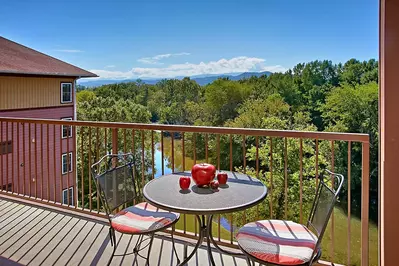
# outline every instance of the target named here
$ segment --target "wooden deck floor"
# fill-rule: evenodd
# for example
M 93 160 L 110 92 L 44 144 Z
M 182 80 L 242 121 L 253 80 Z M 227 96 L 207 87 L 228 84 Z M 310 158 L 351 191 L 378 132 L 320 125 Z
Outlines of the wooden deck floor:
M 108 225 L 84 217 L 33 205 L 18 202 L 0 197 L 0 265 L 87 265 L 106 265 L 112 251 L 108 235 Z M 160 236 L 154 240 L 150 261 L 150 265 L 176 265 L 176 258 L 173 253 L 171 243 L 167 238 Z M 236 266 L 247 265 L 244 259 L 224 255 L 214 252 L 215 264 L 225 266 Z M 111 265 L 145 265 L 145 261 L 140 257 L 132 255 L 114 257 Z M 118 234 L 117 238 L 119 242 L 117 253 L 131 252 L 136 238 L 126 235 L 122 236 Z M 187 265 L 209 265 L 208 257 L 205 248 L 201 248 Z M 178 240 L 177 247 L 179 257 L 183 256 L 184 242 Z M 192 250 L 190 245 L 188 251 Z

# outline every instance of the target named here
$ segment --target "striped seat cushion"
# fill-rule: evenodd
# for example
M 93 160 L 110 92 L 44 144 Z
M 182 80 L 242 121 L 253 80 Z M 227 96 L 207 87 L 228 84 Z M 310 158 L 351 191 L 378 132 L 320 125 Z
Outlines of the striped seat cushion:
M 273 220 L 264 220 L 260 221 L 249 223 L 240 228 L 236 236 L 238 243 L 242 250 L 254 257 L 265 262 L 282 265 L 299 265 L 310 261 L 317 242 L 317 237 L 303 225 L 291 221 Z
M 138 234 L 156 231 L 167 227 L 173 223 L 179 218 L 179 214 L 166 211 L 155 207 L 145 202 L 143 202 L 124 209 L 111 218 L 111 226 L 117 231 L 123 233 L 134 234 Z

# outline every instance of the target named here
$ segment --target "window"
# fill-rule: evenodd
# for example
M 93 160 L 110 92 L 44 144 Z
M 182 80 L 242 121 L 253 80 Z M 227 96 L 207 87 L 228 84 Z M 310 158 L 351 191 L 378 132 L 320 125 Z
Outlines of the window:
M 71 103 L 72 101 L 72 83 L 61 83 L 61 103 Z
M 70 152 L 69 155 L 69 160 L 68 162 L 67 153 L 64 153 L 62 156 L 62 174 L 67 174 L 68 172 L 72 172 L 72 152 Z
M 61 203 L 65 204 L 72 205 L 72 206 L 74 205 L 73 194 L 73 187 L 68 188 L 70 189 L 64 189 L 63 192 L 63 202 Z M 69 192 L 69 204 L 68 203 L 68 190 Z
M 7 141 L 3 142 L 0 142 L 0 155 L 11 153 L 12 153 L 12 141 Z
M 3 185 L 1 189 L 1 190 L 6 191 L 13 191 L 12 188 L 12 183 L 8 183 L 7 185 Z
M 63 140 L 65 138 L 72 137 L 72 126 L 66 126 L 62 125 L 62 136 Z M 70 121 L 73 119 L 70 117 L 68 118 L 62 118 L 62 120 L 66 120 Z

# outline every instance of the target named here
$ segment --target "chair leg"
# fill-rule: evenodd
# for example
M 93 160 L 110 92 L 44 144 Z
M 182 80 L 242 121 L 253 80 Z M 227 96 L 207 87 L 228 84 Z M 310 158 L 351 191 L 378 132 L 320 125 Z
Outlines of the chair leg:
M 141 244 L 143 240 L 144 235 L 139 235 L 135 245 L 134 250 L 133 248 L 134 253 L 138 254 L 140 250 Z
M 149 245 L 147 254 L 146 265 L 149 266 L 150 254 L 153 242 L 154 236 L 156 234 L 152 233 L 150 237 L 151 237 Z
M 248 266 L 255 266 L 255 261 L 251 261 L 247 256 L 246 259 Z
M 176 256 L 177 260 L 177 265 L 181 264 L 180 263 L 180 259 L 179 259 L 175 245 L 174 237 L 175 225 L 173 225 L 172 228 L 171 238 L 172 242 L 173 250 Z
M 108 266 L 110 265 L 116 251 L 117 245 L 116 239 L 116 235 L 114 229 L 111 227 L 110 226 L 109 234 L 111 241 L 111 246 L 113 246 L 113 251 L 111 257 L 110 257 L 108 262 L 107 265 Z

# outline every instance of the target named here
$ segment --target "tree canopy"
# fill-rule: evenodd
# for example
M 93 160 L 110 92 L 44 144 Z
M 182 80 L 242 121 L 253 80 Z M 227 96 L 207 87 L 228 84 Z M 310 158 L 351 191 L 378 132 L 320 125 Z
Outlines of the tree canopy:
M 80 89 L 77 95 L 78 103 L 78 120 L 91 120 L 174 124 L 255 128 L 287 130 L 326 131 L 361 133 L 370 134 L 370 215 L 374 222 L 378 220 L 377 200 L 378 144 L 378 62 L 373 59 L 363 62 L 352 58 L 343 64 L 335 64 L 328 60 L 300 63 L 284 73 L 277 73 L 235 81 L 219 79 L 205 86 L 201 86 L 189 78 L 163 80 L 154 85 L 144 84 L 140 81 L 106 85 L 91 89 Z M 273 188 L 273 194 L 267 199 L 272 207 L 261 210 L 266 214 L 276 217 L 284 217 L 284 205 L 289 204 L 289 217 L 298 221 L 299 179 L 300 174 L 299 155 L 302 146 L 303 156 L 303 177 L 314 177 L 316 161 L 315 148 L 318 144 L 319 152 L 318 163 L 330 168 L 334 166 L 335 172 L 347 174 L 347 143 L 338 141 L 334 143 L 323 141 L 290 139 L 263 137 L 258 140 L 260 163 L 259 176 L 264 183 Z M 352 145 L 351 168 L 352 212 L 356 215 L 360 215 L 361 192 L 361 144 Z M 255 174 L 256 138 L 247 137 L 245 141 L 247 165 L 247 172 Z M 242 136 L 234 136 L 231 141 L 234 148 L 232 161 L 237 170 L 243 170 Z M 197 145 L 197 159 L 205 158 L 204 141 L 204 135 L 187 135 L 187 154 L 191 154 L 194 137 Z M 228 136 L 220 136 L 221 168 L 228 169 L 230 164 L 229 157 L 230 140 Z M 310 203 L 315 187 L 315 182 L 305 179 L 303 200 L 305 205 Z M 288 176 L 289 200 L 285 203 L 284 186 L 286 175 L 284 169 L 288 165 Z M 216 136 L 209 136 L 209 149 L 216 149 Z M 339 204 L 346 205 L 347 183 Z M 215 160 L 217 154 L 213 151 L 209 151 L 210 160 Z M 272 154 L 273 168 L 271 172 L 269 159 Z M 283 161 L 287 153 L 287 162 Z

